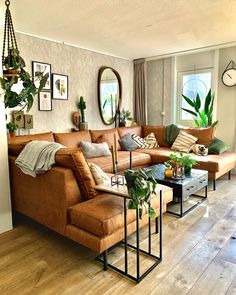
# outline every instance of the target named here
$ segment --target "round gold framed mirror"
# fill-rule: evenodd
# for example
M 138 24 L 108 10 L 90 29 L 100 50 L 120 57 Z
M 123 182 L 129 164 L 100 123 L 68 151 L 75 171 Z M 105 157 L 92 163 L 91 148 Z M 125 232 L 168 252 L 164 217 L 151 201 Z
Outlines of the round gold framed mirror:
M 113 124 L 116 118 L 117 113 L 120 107 L 122 92 L 121 78 L 118 72 L 112 68 L 108 67 L 103 67 L 99 69 L 98 82 L 98 101 L 101 118 L 104 124 L 109 125 Z

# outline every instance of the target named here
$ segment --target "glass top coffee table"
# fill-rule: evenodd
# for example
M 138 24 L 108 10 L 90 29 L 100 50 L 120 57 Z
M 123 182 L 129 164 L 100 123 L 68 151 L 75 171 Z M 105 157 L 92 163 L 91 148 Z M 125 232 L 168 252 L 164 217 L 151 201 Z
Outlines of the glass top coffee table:
M 157 164 L 159 165 L 154 165 L 144 169 L 146 171 L 154 170 L 151 175 L 155 178 L 158 183 L 171 187 L 173 190 L 173 201 L 167 205 L 167 212 L 175 215 L 180 217 L 184 216 L 195 208 L 207 199 L 208 177 L 208 171 L 196 169 L 191 169 L 191 174 L 183 179 L 177 179 L 179 180 L 169 178 L 165 178 L 165 172 L 164 174 L 166 168 L 164 164 Z M 196 193 L 202 189 L 206 190 L 204 196 L 196 194 Z

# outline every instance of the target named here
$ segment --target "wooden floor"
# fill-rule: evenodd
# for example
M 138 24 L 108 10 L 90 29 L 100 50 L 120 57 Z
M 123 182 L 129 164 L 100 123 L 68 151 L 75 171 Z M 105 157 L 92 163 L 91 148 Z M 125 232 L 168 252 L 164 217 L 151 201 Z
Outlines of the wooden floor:
M 14 295 L 61 294 L 65 295 L 88 294 L 143 294 L 198 294 L 202 295 L 209 294 L 236 294 L 236 177 L 232 176 L 231 181 L 221 179 L 217 182 L 217 191 L 213 192 L 210 187 L 208 201 L 202 204 L 191 213 L 181 219 L 165 214 L 163 233 L 164 237 L 163 262 L 145 278 L 141 283 L 137 285 L 127 279 L 122 277 L 111 270 L 104 272 L 101 265 L 95 259 L 95 254 L 89 250 L 27 219 L 17 219 L 13 231 L 0 235 L 0 295 Z M 123 262 L 123 249 L 116 249 L 110 259 L 120 266 Z M 135 261 L 132 253 L 130 253 L 130 269 L 134 269 Z M 142 244 L 145 248 L 146 240 Z M 143 262 L 144 268 L 147 262 Z

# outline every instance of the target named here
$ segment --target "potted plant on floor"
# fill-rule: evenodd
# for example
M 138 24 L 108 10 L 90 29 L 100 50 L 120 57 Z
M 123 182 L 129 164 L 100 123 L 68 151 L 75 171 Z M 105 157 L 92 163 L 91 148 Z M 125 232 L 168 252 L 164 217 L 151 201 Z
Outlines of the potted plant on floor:
M 126 125 L 126 121 L 133 121 L 133 118 L 131 116 L 131 112 L 127 110 L 128 111 L 123 110 L 125 109 L 123 108 L 120 113 L 119 116 L 119 127 L 125 127 Z
M 16 135 L 16 130 L 18 129 L 18 125 L 17 124 L 13 122 L 10 122 L 6 124 L 7 129 L 9 133 L 10 137 L 15 137 Z
M 151 218 L 154 218 L 156 215 L 155 209 L 151 207 L 151 194 L 156 194 L 155 191 L 156 186 L 157 182 L 156 181 L 153 177 L 149 177 L 149 173 L 153 173 L 150 171 L 146 174 L 142 169 L 136 170 L 132 170 L 128 169 L 124 171 L 125 178 L 127 183 L 128 192 L 132 199 L 129 201 L 128 206 L 129 209 L 138 209 L 139 214 L 139 218 L 142 219 L 144 208 Z
M 79 124 L 79 129 L 82 130 L 88 130 L 88 124 L 85 120 L 85 115 L 86 103 L 83 96 L 80 96 L 80 99 L 78 103 L 77 104 L 78 109 L 80 110 L 81 116 L 81 120 L 82 120 Z

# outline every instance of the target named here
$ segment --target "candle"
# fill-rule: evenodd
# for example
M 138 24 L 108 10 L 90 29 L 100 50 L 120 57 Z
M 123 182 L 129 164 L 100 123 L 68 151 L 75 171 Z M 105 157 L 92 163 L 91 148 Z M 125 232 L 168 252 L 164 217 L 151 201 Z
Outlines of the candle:
M 115 158 L 115 162 L 117 165 L 118 161 L 118 157 L 117 144 L 116 134 L 114 134 L 114 144 Z
M 113 172 L 115 175 L 116 171 L 116 165 L 115 160 L 114 147 L 115 146 L 111 145 L 111 150 L 112 158 Z

